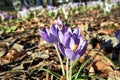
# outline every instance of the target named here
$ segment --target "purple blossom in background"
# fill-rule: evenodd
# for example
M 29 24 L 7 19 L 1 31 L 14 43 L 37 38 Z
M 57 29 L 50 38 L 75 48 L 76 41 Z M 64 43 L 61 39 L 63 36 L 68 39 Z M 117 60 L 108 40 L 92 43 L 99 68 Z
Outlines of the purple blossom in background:
M 115 32 L 115 36 L 120 42 L 120 30 L 116 30 Z
M 87 41 L 82 37 L 84 36 L 80 35 L 80 31 L 79 28 L 75 28 L 73 32 L 69 31 L 68 31 L 63 34 L 60 30 L 59 34 L 59 38 L 60 42 L 58 45 L 58 47 L 61 53 L 69 59 L 72 60 L 76 60 L 74 59 L 79 58 L 85 53 L 87 46 Z
M 4 14 L 5 21 L 6 20 L 12 19 L 10 18 L 12 17 L 8 14 Z
M 120 2 L 120 0 L 111 0 L 111 3 L 115 3 Z
M 80 5 L 78 4 L 80 3 L 76 3 L 70 2 L 69 4 L 68 2 L 68 7 L 70 7 L 74 8 Z
M 47 6 L 47 10 L 56 10 L 57 8 L 53 6 Z

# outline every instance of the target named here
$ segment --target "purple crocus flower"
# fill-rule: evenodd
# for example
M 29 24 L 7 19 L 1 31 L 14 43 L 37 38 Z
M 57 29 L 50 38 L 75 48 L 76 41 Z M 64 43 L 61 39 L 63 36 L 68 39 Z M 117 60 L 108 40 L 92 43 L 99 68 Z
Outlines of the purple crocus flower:
M 59 36 L 60 42 L 58 45 L 58 47 L 61 53 L 69 59 L 71 60 L 75 60 L 76 58 L 80 58 L 83 54 L 85 51 L 87 46 L 87 42 L 86 41 L 80 33 L 80 32 L 79 28 L 75 28 L 73 32 L 69 31 L 65 32 L 64 34 L 61 32 L 59 32 Z
M 51 24 L 50 29 L 43 28 L 40 30 L 39 28 L 40 35 L 42 38 L 43 39 L 48 42 L 53 43 L 55 43 L 55 45 L 58 41 L 58 35 L 57 37 L 58 33 L 59 28 L 58 30 L 58 25 L 52 25 Z
M 46 29 L 46 28 L 39 29 L 40 35 L 42 38 L 43 39 L 48 42 L 56 44 L 59 42 L 58 33 L 58 32 L 62 32 L 62 34 L 63 34 L 68 31 L 71 31 L 69 27 L 65 26 L 59 18 L 57 18 L 59 19 L 55 21 L 50 27 L 50 29 Z
M 68 31 L 72 32 L 71 31 L 71 30 L 68 26 L 64 26 L 66 25 L 61 21 L 59 17 L 55 20 L 54 19 L 53 25 L 58 25 L 59 27 L 58 28 L 62 33 L 63 34 Z
M 64 25 L 62 21 L 61 21 L 59 17 L 55 20 L 54 20 L 53 24 L 56 25 L 60 26 L 58 27 L 59 29 L 63 34 L 68 31 L 71 31 L 69 27 Z
M 115 36 L 120 42 L 120 30 L 116 30 L 115 32 Z

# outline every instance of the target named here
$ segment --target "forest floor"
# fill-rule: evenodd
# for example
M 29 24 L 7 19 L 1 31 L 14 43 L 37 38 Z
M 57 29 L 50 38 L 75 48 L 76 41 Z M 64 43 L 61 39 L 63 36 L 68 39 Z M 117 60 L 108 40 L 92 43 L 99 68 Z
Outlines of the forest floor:
M 49 27 L 50 25 L 53 21 L 54 20 L 47 17 L 41 16 L 40 17 L 28 20 L 15 22 L 5 22 L 0 24 L 0 79 L 3 80 L 54 80 L 58 80 L 49 73 L 41 69 L 44 68 L 55 72 L 61 75 L 61 69 L 60 65 L 59 60 L 54 47 L 52 44 L 48 43 L 40 38 L 38 29 L 44 27 Z M 115 30 L 120 29 L 120 8 L 115 8 L 117 9 L 114 9 L 109 13 L 107 15 L 101 16 L 100 10 L 94 10 L 81 13 L 78 14 L 70 17 L 69 23 L 68 23 L 71 28 L 75 28 L 76 26 L 80 27 L 82 31 L 81 32 L 84 37 L 88 40 L 88 46 L 86 51 L 84 55 L 77 61 L 76 70 L 72 72 L 76 72 L 79 68 L 80 66 L 89 59 L 89 61 L 84 67 L 81 72 L 84 74 L 80 74 L 83 76 L 80 76 L 81 80 L 120 80 L 120 64 L 119 60 L 120 56 L 119 49 L 120 51 L 120 46 L 118 41 L 114 36 L 114 34 Z M 61 55 L 63 59 L 64 67 L 66 62 L 64 56 Z M 11 32 L 8 28 L 16 28 L 15 30 Z M 60 80 L 66 80 L 61 78 L 60 78 Z M 89 76 L 94 76 L 94 79 L 93 77 Z

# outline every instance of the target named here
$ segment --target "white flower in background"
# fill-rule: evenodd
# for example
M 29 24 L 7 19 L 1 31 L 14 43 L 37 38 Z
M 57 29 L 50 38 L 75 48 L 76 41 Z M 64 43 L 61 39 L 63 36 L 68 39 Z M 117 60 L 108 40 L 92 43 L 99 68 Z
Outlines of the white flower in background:
M 97 1 L 96 2 L 96 6 L 100 6 L 100 9 L 103 9 L 104 5 L 103 1 L 99 0 Z
M 68 8 L 62 7 L 62 11 L 64 15 L 65 19 L 68 19 L 68 13 L 69 13 L 67 9 Z
M 105 3 L 105 7 L 103 8 L 104 12 L 111 12 L 113 4 L 111 4 Z
M 29 16 L 29 10 L 25 8 L 21 11 L 18 11 L 17 15 L 18 19 L 27 19 Z
M 48 17 L 49 16 L 56 18 L 54 17 L 56 17 L 58 13 L 58 9 L 56 7 L 52 6 L 47 6 Z
M 29 9 L 31 14 L 33 14 L 33 17 L 37 17 L 38 14 L 41 13 L 41 12 L 43 8 L 42 6 L 38 6 L 36 7 L 32 7 Z
M 5 19 L 3 14 L 1 12 L 0 15 L 0 22 L 3 22 L 4 20 Z
M 114 7 L 115 5 L 115 7 L 119 5 L 118 4 L 120 1 L 120 0 L 111 0 L 111 5 L 112 3 Z
M 30 13 L 33 14 L 34 17 L 37 17 L 37 10 L 39 10 L 39 7 L 31 7 L 30 9 Z
M 61 0 L 57 0 L 58 3 L 62 3 L 64 1 Z
M 40 9 L 37 13 L 37 17 L 38 16 L 44 15 L 45 9 L 44 8 Z
M 36 10 L 43 9 L 43 7 L 42 6 L 38 6 L 37 5 Z
M 105 3 L 101 2 L 98 4 L 100 5 L 100 9 L 103 9 L 104 8 L 104 4 Z
M 55 13 L 55 17 L 56 17 L 58 13 L 58 9 L 52 11 Z
M 100 8 L 105 12 L 103 13 L 110 12 L 114 3 L 115 5 L 118 1 L 119 3 L 119 0 L 112 0 L 111 3 L 112 4 L 110 4 L 105 1 L 105 3 L 104 3 L 100 0 L 97 1 L 91 1 L 87 2 L 87 8 L 86 5 L 84 3 L 80 2 L 81 3 L 76 3 L 70 2 L 67 4 L 60 5 L 58 8 L 51 6 L 47 6 L 47 9 L 42 8 L 42 6 L 35 7 L 31 7 L 28 11 L 28 9 L 23 9 L 22 11 L 18 11 L 18 18 L 26 18 L 32 14 L 32 16 L 36 17 L 42 15 L 47 15 L 47 13 L 50 17 L 51 16 L 55 17 L 58 13 L 59 11 L 59 13 L 63 13 L 63 14 L 66 20 L 67 18 L 68 20 L 68 15 L 72 15 L 73 13 L 74 12 L 78 12 L 76 11 L 78 7 L 79 8 L 83 11 L 85 11 L 89 9 L 94 9 L 96 7 L 100 6 Z M 81 5 L 83 6 L 80 6 Z
M 30 9 L 31 15 L 32 13 L 34 17 L 40 16 L 43 12 L 44 11 L 46 10 L 41 6 L 36 6 L 38 7 L 31 7 Z
M 72 2 L 68 3 L 68 7 L 74 9 L 76 9 L 79 5 L 79 3 L 75 3 Z
M 56 10 L 57 8 L 53 6 L 47 6 L 47 10 Z
M 103 2 L 100 0 L 97 1 L 91 1 L 87 2 L 87 7 L 91 8 L 92 7 L 97 7 L 99 4 L 101 8 L 103 6 Z
M 48 15 L 55 18 L 56 17 L 58 13 L 58 9 L 53 9 L 55 10 L 48 10 Z

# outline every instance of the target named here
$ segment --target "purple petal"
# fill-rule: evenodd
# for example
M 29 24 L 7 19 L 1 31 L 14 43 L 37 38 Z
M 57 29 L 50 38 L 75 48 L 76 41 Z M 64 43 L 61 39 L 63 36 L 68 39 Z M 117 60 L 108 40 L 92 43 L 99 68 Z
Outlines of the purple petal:
M 76 59 L 81 57 L 82 56 L 78 53 L 77 52 L 75 59 L 76 57 Z
M 85 53 L 87 46 L 85 45 L 82 50 L 76 52 L 76 58 L 79 58 Z
M 70 27 L 68 27 L 67 32 L 68 30 L 71 34 L 72 32 L 72 31 Z
M 65 34 L 67 32 L 73 33 L 72 32 L 71 28 L 68 27 L 63 25 L 62 30 L 63 34 Z
M 78 37 L 78 34 L 73 33 L 72 38 L 75 39 Z
M 48 42 L 52 43 L 56 43 L 58 41 L 56 36 L 52 35 L 49 31 L 48 29 L 44 28 L 40 30 L 39 28 L 41 38 Z
M 65 43 L 64 44 L 65 48 L 70 48 L 69 44 L 70 46 L 70 38 L 67 38 Z
M 50 43 L 55 43 L 56 45 L 58 41 L 57 37 L 52 34 L 51 33 L 49 37 Z
M 62 32 L 60 31 L 59 30 L 58 37 L 59 39 L 62 44 L 64 44 L 64 38 L 62 37 L 64 37 Z
M 68 48 L 70 43 L 70 39 L 71 33 L 70 32 L 66 32 L 64 35 L 63 41 L 64 39 L 64 44 L 63 45 L 67 48 Z
M 65 52 L 63 47 L 61 43 L 58 43 L 58 48 L 61 53 L 65 56 Z
M 75 38 L 77 39 L 73 39 L 75 40 L 75 44 L 79 44 L 80 43 L 80 39 L 79 38 Z
M 79 41 L 78 50 L 84 42 L 86 40 L 81 36 L 78 37 L 78 38 L 80 42 Z
M 68 59 L 73 60 L 75 59 L 75 53 L 70 49 L 65 49 L 65 54 Z
M 81 49 L 82 49 L 87 45 L 87 41 L 84 41 L 82 45 L 80 46 L 82 46 Z
M 58 28 L 57 27 L 59 26 L 55 25 L 51 25 L 50 28 L 50 33 L 56 36 L 57 36 L 58 32 L 57 34 L 58 31 Z
M 49 37 L 45 28 L 44 28 L 41 30 L 39 29 L 40 34 L 41 38 L 48 42 L 50 42 Z
M 70 41 L 70 47 L 72 50 L 75 44 L 75 42 L 73 38 L 71 36 Z
M 77 56 L 80 57 L 78 55 L 82 56 L 85 52 L 87 47 L 87 42 L 85 40 L 84 43 L 77 49 L 76 54 L 77 55 L 76 58 Z
M 73 33 L 77 34 L 78 36 L 80 33 L 80 27 L 79 29 L 78 27 L 74 29 Z
M 63 25 L 63 24 L 59 17 L 58 16 L 57 23 L 59 25 Z

